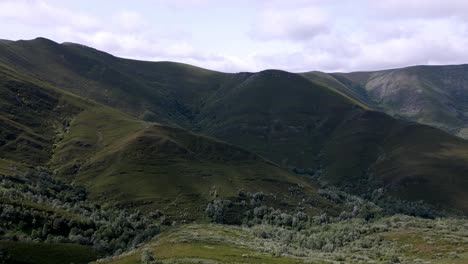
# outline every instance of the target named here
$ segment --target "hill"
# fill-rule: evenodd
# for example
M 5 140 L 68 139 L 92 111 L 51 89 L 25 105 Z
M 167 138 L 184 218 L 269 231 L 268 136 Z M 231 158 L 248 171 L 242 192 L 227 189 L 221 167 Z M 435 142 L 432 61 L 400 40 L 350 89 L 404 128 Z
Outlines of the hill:
M 343 187 L 354 193 L 370 193 L 381 187 L 385 188 L 394 196 L 415 201 L 423 200 L 438 204 L 451 205 L 466 212 L 468 208 L 461 197 L 468 197 L 462 189 L 466 188 L 467 157 L 468 143 L 463 140 L 431 127 L 393 118 L 385 114 L 363 108 L 357 103 L 323 86 L 309 83 L 306 79 L 295 74 L 278 71 L 265 71 L 251 76 L 210 105 L 202 109 L 201 123 L 206 132 L 214 136 L 250 149 L 283 165 L 299 168 L 299 171 L 318 176 L 326 182 Z
M 0 71 L 1 77 L 0 93 L 3 93 L 0 116 L 2 121 L 1 169 L 7 176 L 19 172 L 25 172 L 37 166 L 50 167 L 58 177 L 87 187 L 93 200 L 116 205 L 125 208 L 139 208 L 147 211 L 162 210 L 171 218 L 185 220 L 192 220 L 198 218 L 212 197 L 235 197 L 240 190 L 251 192 L 275 193 L 281 201 L 282 207 L 287 206 L 290 198 L 288 187 L 300 186 L 308 194 L 316 197 L 316 188 L 303 177 L 294 175 L 251 152 L 209 137 L 198 135 L 177 127 L 143 121 L 119 111 L 57 89 L 47 84 L 34 80 L 6 67 L 2 67 Z M 324 208 L 309 208 L 317 213 Z

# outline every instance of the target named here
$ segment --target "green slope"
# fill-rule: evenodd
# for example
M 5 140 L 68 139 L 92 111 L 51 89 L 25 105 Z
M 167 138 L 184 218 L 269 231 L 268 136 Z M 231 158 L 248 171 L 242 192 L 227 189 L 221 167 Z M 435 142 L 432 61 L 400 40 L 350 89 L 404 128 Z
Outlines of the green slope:
M 462 226 L 466 224 L 466 220 L 453 219 L 443 219 L 431 220 L 401 216 L 383 218 L 373 222 L 366 222 L 358 220 L 350 220 L 298 230 L 264 225 L 260 225 L 250 228 L 222 225 L 205 225 L 197 224 L 183 225 L 161 234 L 140 248 L 128 253 L 106 259 L 108 263 L 117 264 L 132 264 L 141 263 L 142 256 L 148 251 L 156 259 L 165 263 L 296 263 L 381 263 L 468 263 L 468 243 L 464 237 L 468 233 Z M 324 247 L 314 248 L 317 241 L 326 241 L 336 246 L 331 252 Z

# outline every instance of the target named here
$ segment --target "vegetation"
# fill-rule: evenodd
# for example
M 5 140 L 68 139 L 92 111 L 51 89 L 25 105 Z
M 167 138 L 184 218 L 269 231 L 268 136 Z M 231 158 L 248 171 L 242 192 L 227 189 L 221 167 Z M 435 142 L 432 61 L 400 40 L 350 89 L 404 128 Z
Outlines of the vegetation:
M 89 252 L 96 251 L 91 256 L 98 254 L 112 254 L 125 251 L 135 247 L 159 233 L 160 229 L 158 220 L 163 216 L 159 214 L 144 215 L 137 211 L 133 212 L 95 203 L 87 199 L 88 192 L 81 186 L 71 185 L 52 177 L 48 171 L 39 168 L 25 174 L 2 177 L 0 181 L 0 198 L 2 202 L 0 206 L 1 240 L 21 242 L 25 246 L 43 242 L 60 245 L 56 243 L 72 243 L 90 247 Z M 13 244 L 6 244 L 8 250 Z M 50 250 L 59 250 L 55 249 L 51 245 Z M 76 250 L 83 250 L 77 246 Z
M 327 263 L 466 263 L 468 257 L 466 253 L 468 248 L 466 220 L 450 218 L 432 220 L 399 215 L 366 221 L 360 218 L 325 223 L 317 223 L 305 228 L 294 228 L 267 224 L 255 225 L 251 227 L 213 224 L 197 224 L 183 225 L 161 234 L 143 247 L 119 256 L 102 259 L 97 263 L 139 263 L 141 257 L 148 250 L 156 257 L 165 263 Z

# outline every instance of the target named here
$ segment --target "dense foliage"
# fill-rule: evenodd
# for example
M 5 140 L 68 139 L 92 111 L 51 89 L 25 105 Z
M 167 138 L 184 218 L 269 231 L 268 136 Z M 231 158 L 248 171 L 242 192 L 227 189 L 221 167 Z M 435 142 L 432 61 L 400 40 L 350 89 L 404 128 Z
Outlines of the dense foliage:
M 162 214 L 150 214 L 155 217 L 146 216 L 138 211 L 132 212 L 122 209 L 103 206 L 92 202 L 87 199 L 87 193 L 84 187 L 68 184 L 51 176 L 47 170 L 40 168 L 25 174 L 10 176 L 4 176 L 0 178 L 0 198 L 2 202 L 0 206 L 0 228 L 1 239 L 19 241 L 76 243 L 86 245 L 92 245 L 97 251 L 108 254 L 118 253 L 135 247 L 159 233 L 160 229 L 158 219 Z

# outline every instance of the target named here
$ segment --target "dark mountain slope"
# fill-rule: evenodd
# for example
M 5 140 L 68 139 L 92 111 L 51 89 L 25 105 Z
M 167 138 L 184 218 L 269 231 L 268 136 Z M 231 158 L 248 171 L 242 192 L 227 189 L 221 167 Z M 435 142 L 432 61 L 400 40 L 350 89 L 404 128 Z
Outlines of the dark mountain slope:
M 350 101 L 321 86 L 312 85 L 304 78 L 292 73 L 274 70 L 268 70 L 256 74 L 246 75 L 244 81 L 218 96 L 209 104 L 202 108 L 197 119 L 199 126 L 203 128 L 203 132 L 239 145 L 247 147 L 286 166 L 291 165 L 302 167 L 313 167 L 314 156 L 318 154 L 324 142 L 328 141 L 328 136 L 340 122 L 360 108 Z
M 466 212 L 468 208 L 466 202 L 467 194 L 465 190 L 468 186 L 467 176 L 468 146 L 466 141 L 431 127 L 394 119 L 377 112 L 364 112 L 345 122 L 334 132 L 324 149 L 322 159 L 326 177 L 331 183 L 340 185 L 351 191 L 369 193 L 382 186 L 392 195 L 415 201 L 422 200 L 442 205 L 451 204 L 455 207 Z
M 294 166 L 314 172 L 330 183 L 344 187 L 356 193 L 368 193 L 380 187 L 385 187 L 396 196 L 416 200 L 420 199 L 443 204 L 457 204 L 456 207 L 466 211 L 468 206 L 461 201 L 455 202 L 456 197 L 466 197 L 468 160 L 468 142 L 433 128 L 393 118 L 385 114 L 364 109 L 350 100 L 322 86 L 313 84 L 295 74 L 278 71 L 265 71 L 250 76 L 243 82 L 226 93 L 212 104 L 201 109 L 201 125 L 207 133 L 255 151 L 285 166 Z

